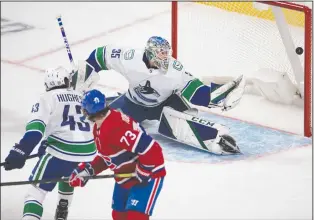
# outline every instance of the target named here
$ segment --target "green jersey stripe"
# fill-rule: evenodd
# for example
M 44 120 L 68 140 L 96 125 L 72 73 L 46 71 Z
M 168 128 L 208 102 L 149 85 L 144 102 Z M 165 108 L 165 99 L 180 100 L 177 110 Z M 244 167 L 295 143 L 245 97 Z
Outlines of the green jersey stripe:
M 189 84 L 182 92 L 182 96 L 186 98 L 186 99 L 190 101 L 190 100 L 195 92 L 199 87 L 203 86 L 203 83 L 198 79 L 194 79 L 193 81 L 189 83 Z
M 104 47 L 99 47 L 98 49 L 97 47 L 96 56 L 97 56 L 96 60 L 98 64 L 100 64 L 102 70 L 108 70 L 108 68 L 106 66 L 105 62 L 105 58 Z
M 73 142 L 65 140 L 64 140 L 56 136 L 52 135 L 48 137 L 57 141 L 59 141 L 66 144 L 83 145 L 90 144 L 94 142 L 94 139 L 91 139 L 83 142 L 77 141 L 71 141 Z
M 35 179 L 33 180 L 39 180 L 39 179 L 42 175 L 42 174 L 44 171 L 47 165 L 47 162 L 50 157 L 53 157 L 49 154 L 46 154 L 41 160 L 41 161 L 34 176 L 35 176 Z
M 33 122 L 28 123 L 26 127 L 26 131 L 33 130 L 37 130 L 41 132 L 43 134 L 44 134 L 46 126 L 40 121 L 31 121 Z
M 61 141 L 51 137 L 48 137 L 47 142 L 48 140 L 48 144 L 53 146 L 55 148 L 62 152 L 66 153 L 75 154 L 81 154 L 79 155 L 86 154 L 90 154 L 96 152 L 96 147 L 94 142 L 86 143 L 82 144 L 80 143 L 76 143 L 68 144 L 70 143 L 65 143 Z

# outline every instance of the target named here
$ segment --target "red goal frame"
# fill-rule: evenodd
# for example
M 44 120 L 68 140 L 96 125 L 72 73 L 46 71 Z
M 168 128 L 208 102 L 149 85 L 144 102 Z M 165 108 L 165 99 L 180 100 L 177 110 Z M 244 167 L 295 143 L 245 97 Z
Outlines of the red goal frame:
M 311 109 L 312 101 L 311 103 L 312 89 L 312 9 L 306 6 L 293 3 L 289 2 L 279 1 L 258 1 L 261 3 L 267 4 L 284 8 L 299 11 L 304 13 L 305 17 L 305 23 L 304 27 L 305 29 L 304 62 L 304 107 L 304 135 L 308 137 L 312 136 L 312 116 Z M 178 53 L 178 44 L 177 46 L 178 38 L 178 8 L 177 1 L 172 1 L 171 12 L 172 10 L 171 20 L 171 24 L 172 34 L 171 38 L 173 51 L 173 57 L 177 59 Z

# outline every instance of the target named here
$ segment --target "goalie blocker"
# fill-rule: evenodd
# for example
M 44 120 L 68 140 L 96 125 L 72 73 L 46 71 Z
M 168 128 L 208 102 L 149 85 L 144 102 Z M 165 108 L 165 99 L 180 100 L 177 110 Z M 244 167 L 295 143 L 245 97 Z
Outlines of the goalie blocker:
M 207 151 L 214 154 L 221 155 L 228 155 L 232 154 L 241 153 L 239 148 L 236 143 L 236 141 L 228 134 L 228 128 L 222 125 L 215 123 L 209 121 L 193 115 L 179 112 L 173 109 L 168 107 L 164 107 L 161 115 L 158 129 L 158 133 L 166 137 L 202 150 Z

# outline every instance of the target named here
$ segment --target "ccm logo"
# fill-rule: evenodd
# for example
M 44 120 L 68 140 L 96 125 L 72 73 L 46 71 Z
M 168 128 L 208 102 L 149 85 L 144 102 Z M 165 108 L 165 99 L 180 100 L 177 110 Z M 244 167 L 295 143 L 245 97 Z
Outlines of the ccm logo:
M 202 119 L 196 117 L 192 117 L 192 119 L 191 120 L 204 125 L 209 126 L 213 126 L 215 123 Z

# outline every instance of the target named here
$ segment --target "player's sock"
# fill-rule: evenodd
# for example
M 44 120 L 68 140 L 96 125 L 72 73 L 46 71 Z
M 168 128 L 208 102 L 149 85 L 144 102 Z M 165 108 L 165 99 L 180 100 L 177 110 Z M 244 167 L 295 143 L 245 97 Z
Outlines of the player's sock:
M 41 203 L 35 200 L 26 200 L 24 204 L 23 216 L 22 220 L 36 220 L 41 219 L 43 212 L 43 207 Z
M 69 186 L 68 184 L 63 182 L 59 182 L 58 188 L 59 188 L 58 192 L 59 194 L 59 198 L 55 215 L 55 220 L 66 220 L 68 215 L 68 209 L 72 201 L 73 196 L 74 188 Z
M 112 216 L 113 220 L 126 220 L 126 214 L 128 213 L 124 212 L 120 212 L 115 210 L 112 210 Z
M 47 192 L 32 185 L 28 191 L 25 197 L 24 207 L 22 220 L 36 220 L 41 219 L 43 212 L 43 208 L 42 204 L 45 198 L 45 196 Z
M 135 211 L 129 210 L 127 212 L 127 216 L 126 220 L 149 220 L 149 215 L 147 215 L 143 213 Z

